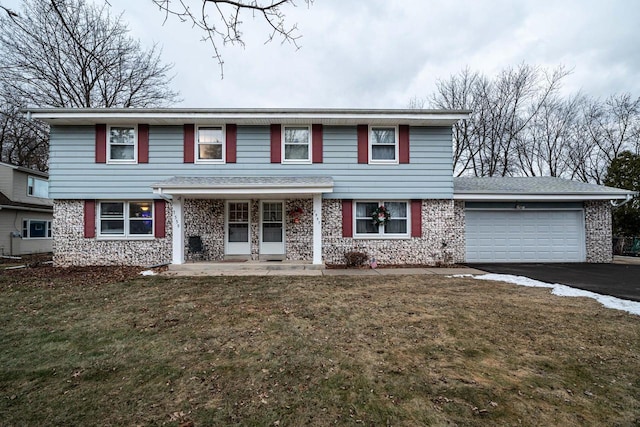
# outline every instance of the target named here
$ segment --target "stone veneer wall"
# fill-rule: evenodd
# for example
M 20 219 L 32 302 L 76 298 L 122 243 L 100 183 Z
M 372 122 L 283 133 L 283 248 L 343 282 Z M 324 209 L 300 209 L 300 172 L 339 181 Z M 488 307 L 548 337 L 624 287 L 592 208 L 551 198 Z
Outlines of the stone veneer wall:
M 341 200 L 323 200 L 323 261 L 328 264 L 345 264 L 344 254 L 351 251 L 365 252 L 380 264 L 399 264 L 444 265 L 463 262 L 465 257 L 464 222 L 464 202 L 455 202 L 451 200 L 422 200 L 422 237 L 418 238 L 396 239 L 374 239 L 346 238 L 342 237 L 342 205 Z
M 584 201 L 585 225 L 586 261 L 589 263 L 608 263 L 612 261 L 612 224 L 611 207 L 609 201 Z
M 114 265 L 121 265 L 144 266 L 170 262 L 172 257 L 171 240 L 171 225 L 172 211 L 170 202 L 165 204 L 166 238 L 143 240 L 102 240 L 94 238 L 84 238 L 84 200 L 55 200 L 53 207 L 53 220 L 52 224 L 53 244 L 53 260 L 55 266 Z
M 194 259 L 194 255 L 189 252 L 188 247 L 189 236 L 200 236 L 205 250 L 202 260 L 217 261 L 224 259 L 224 226 L 225 204 L 223 200 L 203 199 L 185 199 L 183 204 L 184 220 L 184 225 L 185 261 L 190 261 Z

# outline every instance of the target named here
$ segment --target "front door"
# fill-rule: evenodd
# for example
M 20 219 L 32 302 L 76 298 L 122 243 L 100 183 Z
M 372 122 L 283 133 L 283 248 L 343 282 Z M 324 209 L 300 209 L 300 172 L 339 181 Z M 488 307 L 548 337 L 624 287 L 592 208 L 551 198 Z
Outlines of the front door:
M 285 254 L 284 233 L 285 233 L 284 224 L 284 209 L 283 202 L 279 201 L 261 201 L 261 212 L 260 216 L 261 220 L 260 229 L 260 255 L 273 256 L 273 255 L 280 256 Z
M 250 240 L 250 203 L 247 201 L 229 201 L 226 205 L 226 216 L 227 221 L 225 229 L 225 243 L 226 249 L 225 254 L 230 255 L 248 255 L 251 253 Z

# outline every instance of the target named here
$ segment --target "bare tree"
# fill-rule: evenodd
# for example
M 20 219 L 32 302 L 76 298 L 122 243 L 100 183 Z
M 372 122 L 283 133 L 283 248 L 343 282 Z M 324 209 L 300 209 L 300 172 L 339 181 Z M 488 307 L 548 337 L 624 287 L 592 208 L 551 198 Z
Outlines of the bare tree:
M 543 106 L 558 91 L 562 79 L 568 74 L 561 66 L 552 72 L 536 67 L 523 64 L 517 67 L 504 69 L 497 77 L 492 79 L 467 69 L 447 80 L 437 82 L 437 91 L 432 97 L 433 105 L 440 108 L 472 109 L 471 118 L 454 126 L 454 170 L 457 175 L 472 173 L 477 176 L 503 176 L 520 174 L 517 148 L 524 136 L 524 132 Z
M 5 89 L 23 102 L 40 106 L 65 107 L 145 107 L 169 105 L 177 100 L 177 94 L 169 88 L 171 78 L 168 74 L 173 66 L 161 63 L 159 47 L 154 46 L 149 50 L 142 49 L 139 42 L 129 36 L 127 26 L 122 23 L 120 17 L 112 18 L 106 5 L 99 7 L 81 0 L 25 0 L 23 9 L 17 16 L 9 14 L 0 19 L 0 81 Z
M 214 50 L 214 57 L 220 65 L 221 77 L 223 77 L 224 62 L 220 51 L 220 47 L 228 44 L 244 46 L 242 27 L 246 15 L 262 18 L 268 29 L 266 43 L 271 41 L 275 38 L 280 38 L 282 43 L 289 43 L 299 50 L 298 40 L 302 36 L 298 33 L 297 24 L 286 25 L 286 16 L 283 10 L 284 6 L 295 6 L 294 0 L 152 0 L 165 15 L 165 21 L 171 16 L 177 17 L 180 21 L 190 23 L 204 33 L 203 40 L 210 43 Z M 304 0 L 307 5 L 311 4 L 314 0 Z

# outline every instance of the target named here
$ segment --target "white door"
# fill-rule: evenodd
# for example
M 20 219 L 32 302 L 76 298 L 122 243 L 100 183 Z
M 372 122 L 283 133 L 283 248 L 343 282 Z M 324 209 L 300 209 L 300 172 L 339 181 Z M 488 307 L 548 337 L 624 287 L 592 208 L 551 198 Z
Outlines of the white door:
M 261 220 L 260 229 L 260 255 L 281 255 L 285 254 L 285 246 L 284 209 L 283 202 L 279 201 L 262 201 L 260 216 Z
M 247 201 L 228 201 L 226 206 L 225 246 L 225 254 L 232 255 L 247 255 L 251 253 L 250 240 L 250 203 Z
M 584 214 L 582 210 L 550 211 L 526 211 L 510 211 L 466 210 L 465 218 L 466 262 L 585 262 L 585 252 Z

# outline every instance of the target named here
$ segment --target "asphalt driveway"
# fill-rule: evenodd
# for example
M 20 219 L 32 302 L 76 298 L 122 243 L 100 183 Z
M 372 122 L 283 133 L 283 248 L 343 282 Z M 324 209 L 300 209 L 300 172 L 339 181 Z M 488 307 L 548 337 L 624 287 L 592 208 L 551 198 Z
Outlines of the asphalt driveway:
M 522 276 L 549 283 L 557 283 L 597 293 L 640 302 L 640 265 L 614 264 L 559 263 L 544 264 L 540 263 L 473 263 L 468 266 L 492 273 Z

